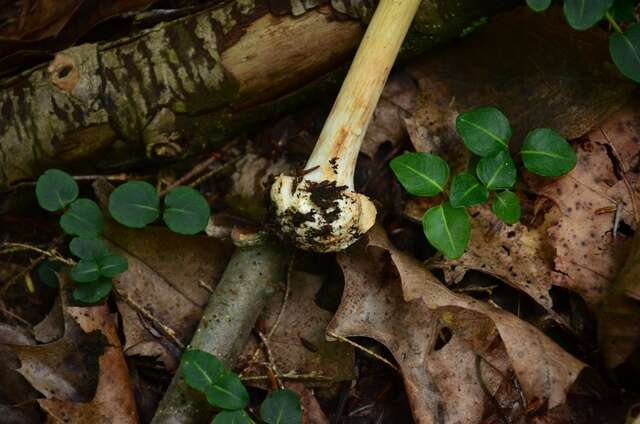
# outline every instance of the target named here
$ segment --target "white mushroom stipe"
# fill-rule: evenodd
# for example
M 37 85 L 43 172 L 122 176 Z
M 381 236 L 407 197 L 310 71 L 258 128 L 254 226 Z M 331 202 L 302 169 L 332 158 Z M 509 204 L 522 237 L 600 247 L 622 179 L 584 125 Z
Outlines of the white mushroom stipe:
M 416 12 L 421 0 L 381 0 L 368 27 L 328 118 L 306 166 L 306 170 L 301 178 L 281 175 L 276 178 L 270 192 L 276 225 L 280 236 L 302 249 L 320 252 L 340 251 L 351 245 L 375 224 L 376 210 L 368 196 L 355 192 L 353 180 L 358 154 L 373 112 L 401 45 Z
M 375 224 L 376 211 L 375 207 L 368 197 L 359 193 L 352 191 L 346 186 L 337 186 L 335 181 L 316 182 L 304 180 L 300 181 L 293 177 L 281 175 L 276 180 L 271 189 L 271 198 L 276 208 L 275 212 L 282 235 L 301 249 L 322 252 L 341 251 L 352 244 Z

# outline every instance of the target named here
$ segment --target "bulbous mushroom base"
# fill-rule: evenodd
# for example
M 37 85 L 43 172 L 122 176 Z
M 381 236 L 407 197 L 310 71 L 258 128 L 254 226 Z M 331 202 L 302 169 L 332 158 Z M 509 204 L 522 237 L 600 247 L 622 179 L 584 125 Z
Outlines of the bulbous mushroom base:
M 279 236 L 290 241 L 300 249 L 319 252 L 330 252 L 344 250 L 375 224 L 376 213 L 375 206 L 367 196 L 351 191 L 345 186 L 337 186 L 335 181 L 316 182 L 297 179 L 293 177 L 281 175 L 275 180 L 270 193 L 273 205 L 276 224 L 280 232 Z

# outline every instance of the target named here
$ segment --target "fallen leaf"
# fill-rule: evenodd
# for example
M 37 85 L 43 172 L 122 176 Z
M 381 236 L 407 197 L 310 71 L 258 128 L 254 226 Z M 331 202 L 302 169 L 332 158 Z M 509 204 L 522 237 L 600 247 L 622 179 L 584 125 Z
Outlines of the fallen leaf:
M 481 422 L 487 397 L 483 385 L 493 395 L 511 368 L 527 400 L 547 400 L 549 409 L 563 403 L 569 388 L 579 374 L 584 365 L 556 345 L 534 327 L 507 312 L 466 296 L 453 293 L 441 284 L 417 261 L 392 247 L 381 229 L 377 226 L 369 234 L 368 247 L 361 243 L 337 256 L 345 277 L 345 288 L 340 306 L 328 329 L 342 336 L 361 336 L 372 337 L 386 346 L 400 365 L 416 422 Z M 447 327 L 452 333 L 451 340 L 441 349 L 435 351 L 436 339 L 441 329 Z M 480 356 L 481 363 L 491 363 L 474 376 L 467 360 Z M 453 342 L 448 351 L 438 354 Z
M 355 359 L 353 348 L 349 345 L 332 343 L 324 339 L 325 330 L 332 317 L 332 313 L 317 306 L 314 300 L 323 282 L 323 277 L 300 271 L 293 271 L 290 278 L 290 294 L 285 307 L 282 311 L 283 294 L 274 296 L 273 300 L 266 308 L 261 317 L 261 326 L 270 331 L 282 309 L 281 319 L 269 341 L 269 345 L 273 362 L 280 373 L 286 374 L 292 372 L 299 375 L 318 375 L 318 379 L 310 378 L 304 379 L 307 387 L 324 386 L 341 381 L 354 379 Z M 244 348 L 240 363 L 248 363 L 259 346 L 257 338 L 253 338 Z M 263 366 L 253 366 L 242 373 L 248 377 L 264 375 L 265 371 Z M 257 362 L 266 362 L 264 352 L 260 351 Z
M 635 211 L 640 201 L 640 196 L 626 184 L 625 178 L 630 184 L 639 177 L 633 170 L 619 173 L 616 164 L 609 153 L 608 146 L 595 140 L 602 140 L 602 133 L 598 128 L 586 136 L 587 141 L 575 145 L 578 163 L 572 172 L 539 188 L 533 188 L 537 194 L 549 198 L 557 207 L 560 214 L 557 224 L 550 227 L 548 233 L 550 243 L 555 250 L 553 283 L 578 293 L 593 307 L 601 302 L 622 264 L 628 249 L 628 236 L 619 231 L 614 238 L 614 229 L 616 217 L 631 228 L 636 228 Z M 617 148 L 626 153 L 625 158 L 633 158 L 640 150 L 640 143 L 631 136 L 627 138 L 616 137 Z M 617 113 L 607 123 L 621 122 Z M 624 110 L 622 119 L 626 119 Z
M 552 8 L 543 13 L 532 13 L 527 7 L 519 7 L 512 11 L 492 17 L 487 24 L 443 50 L 427 55 L 420 61 L 408 67 L 408 71 L 419 84 L 416 112 L 408 121 L 409 132 L 416 148 L 423 151 L 448 147 L 450 142 L 457 146 L 459 142 L 453 130 L 453 120 L 458 113 L 480 106 L 495 106 L 502 110 L 510 120 L 513 130 L 511 146 L 517 149 L 528 131 L 537 127 L 552 128 L 567 138 L 572 139 L 582 136 L 623 104 L 635 87 L 617 72 L 608 55 L 607 33 L 597 28 L 587 31 L 576 32 L 567 25 L 560 8 Z M 454 154 L 459 155 L 460 149 L 451 147 Z M 512 52 L 527 52 L 523 56 Z
M 553 251 L 550 247 L 545 233 L 535 228 L 530 228 L 520 223 L 512 225 L 504 225 L 497 219 L 488 206 L 485 205 L 471 209 L 471 235 L 468 249 L 461 258 L 453 260 L 445 259 L 433 263 L 434 267 L 443 269 L 447 283 L 454 284 L 460 282 L 468 270 L 475 270 L 489 274 L 497 278 L 528 295 L 552 314 L 553 303 L 549 291 L 553 285 Z
M 99 359 L 99 374 L 97 387 L 94 396 L 90 402 L 76 402 L 54 398 L 39 400 L 38 402 L 45 411 L 54 418 L 65 423 L 120 424 L 134 424 L 138 423 L 137 411 L 129 379 L 128 369 L 113 320 L 106 305 L 99 306 L 65 307 L 65 313 L 75 321 L 86 334 L 99 333 L 105 338 L 108 344 Z
M 118 307 L 122 315 L 126 342 L 124 348 L 125 354 L 156 357 L 162 361 L 167 369 L 175 369 L 181 347 L 188 344 L 211 294 L 229 259 L 232 247 L 230 243 L 225 243 L 213 238 L 202 236 L 182 236 L 174 233 L 165 228 L 151 227 L 141 230 L 133 230 L 110 224 L 103 235 L 114 251 L 122 255 L 128 260 L 128 270 L 114 279 Z
M 636 235 L 633 246 L 625 264 L 598 310 L 599 340 L 601 352 L 605 365 L 609 368 L 614 368 L 626 361 L 640 343 L 640 307 L 638 303 L 640 299 L 640 248 L 640 236 Z

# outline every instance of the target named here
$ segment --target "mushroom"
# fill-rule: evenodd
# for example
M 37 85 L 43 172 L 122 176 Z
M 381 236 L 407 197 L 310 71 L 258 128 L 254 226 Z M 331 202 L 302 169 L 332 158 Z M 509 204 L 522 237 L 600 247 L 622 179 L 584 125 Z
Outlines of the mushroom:
M 301 177 L 281 175 L 276 178 L 270 192 L 276 223 L 282 237 L 291 241 L 300 249 L 321 252 L 339 251 L 347 248 L 375 224 L 376 208 L 368 197 L 355 191 L 353 181 L 358 154 L 374 110 L 399 50 L 421 0 L 381 0 L 369 25 L 327 120 Z

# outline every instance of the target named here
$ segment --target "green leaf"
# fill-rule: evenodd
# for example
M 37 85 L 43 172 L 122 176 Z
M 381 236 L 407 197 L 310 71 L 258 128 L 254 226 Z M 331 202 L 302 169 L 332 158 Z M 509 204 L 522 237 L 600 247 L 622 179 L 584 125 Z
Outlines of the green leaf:
M 613 4 L 613 0 L 564 0 L 564 13 L 568 23 L 573 28 L 577 30 L 585 30 L 593 26 L 601 20 L 607 11 Z
M 112 288 L 112 283 L 111 279 L 99 279 L 99 280 L 91 283 L 83 284 L 74 289 L 72 294 L 74 299 L 80 302 L 89 304 L 98 302 L 107 296 L 110 292 Z
M 500 110 L 492 107 L 480 107 L 470 111 L 459 114 L 456 120 L 456 130 L 469 150 L 478 156 L 485 157 L 496 153 L 507 148 L 512 132 L 508 119 Z
M 512 192 L 507 190 L 497 194 L 492 203 L 492 210 L 497 217 L 506 224 L 513 224 L 519 221 L 521 216 L 521 206 L 518 197 Z
M 38 267 L 36 272 L 38 277 L 43 284 L 51 288 L 59 288 L 59 280 L 57 272 L 60 270 L 60 264 L 56 262 L 45 260 Z
M 186 352 L 182 356 L 180 370 L 187 384 L 194 389 L 206 394 L 207 389 L 224 374 L 224 367 L 221 361 L 213 355 L 207 352 L 195 349 Z
M 609 39 L 609 50 L 613 61 L 619 70 L 627 77 L 640 84 L 640 24 L 634 24 L 627 29 L 623 34 L 616 32 L 612 34 Z
M 211 424 L 250 424 L 255 423 L 248 415 L 244 410 L 236 410 L 234 411 L 223 411 L 217 414 L 212 421 Z
M 515 183 L 517 175 L 517 171 L 514 163 L 508 151 L 504 150 L 491 156 L 483 158 L 477 163 L 476 171 L 479 179 L 489 190 L 493 190 L 511 188 Z
M 552 1 L 553 0 L 527 0 L 527 5 L 533 10 L 537 12 L 540 12 L 545 10 L 551 5 Z
M 85 238 L 95 238 L 101 233 L 104 227 L 104 221 L 102 213 L 100 209 L 96 203 L 88 199 L 82 198 L 73 202 L 68 209 L 63 215 L 60 220 L 60 224 L 62 228 L 67 234 L 79 236 Z
M 447 202 L 438 206 L 430 208 L 425 214 L 422 221 L 423 225 L 423 230 L 428 240 L 437 250 L 441 252 L 449 259 L 456 259 L 463 255 L 468 243 L 470 235 L 470 226 L 469 217 L 465 209 L 461 208 L 455 208 Z
M 454 176 L 449 193 L 449 199 L 452 206 L 457 208 L 460 207 L 468 207 L 479 204 L 484 203 L 488 200 L 489 194 L 488 190 L 482 185 L 478 181 L 473 175 L 464 172 Z
M 210 208 L 208 203 L 202 194 L 193 188 L 184 186 L 173 188 L 165 198 L 165 209 L 163 215 L 163 220 L 172 231 L 180 234 L 189 235 L 197 234 L 206 228 L 210 214 Z
M 212 385 L 210 385 L 206 391 L 206 396 L 208 401 L 212 406 L 228 410 L 244 409 L 249 404 L 249 395 L 238 376 L 230 372 L 224 372 L 222 375 L 215 379 Z
M 100 276 L 109 278 L 114 277 L 128 269 L 128 264 L 127 260 L 123 257 L 119 255 L 109 255 L 102 258 L 98 261 Z
M 36 185 L 36 195 L 39 205 L 44 209 L 53 212 L 58 211 L 63 209 L 77 198 L 79 191 L 78 186 L 74 179 L 69 174 L 57 169 L 49 169 L 38 178 Z
M 393 159 L 390 163 L 391 168 L 401 184 L 411 195 L 420 196 L 432 197 L 442 192 L 449 178 L 449 168 L 447 163 L 441 158 L 435 155 L 427 153 L 415 153 L 407 152 Z
M 142 228 L 156 220 L 159 216 L 160 212 L 159 207 L 159 198 L 154 187 L 150 183 L 139 181 L 131 181 L 117 187 L 110 196 L 108 209 L 115 220 L 123 225 L 133 228 Z
M 302 421 L 302 411 L 299 396 L 290 390 L 275 390 L 269 394 L 260 407 L 260 414 L 262 419 L 268 424 L 300 424 Z
M 106 246 L 100 239 L 92 238 L 83 238 L 75 237 L 70 243 L 69 247 L 72 254 L 73 254 L 81 259 L 98 260 L 108 255 L 108 251 Z
M 550 177 L 556 177 L 564 175 L 573 169 L 577 162 L 576 153 L 565 139 L 553 130 L 544 128 L 531 131 L 526 137 L 521 152 L 524 165 L 528 170 L 539 175 Z
M 72 280 L 78 283 L 85 283 L 97 281 L 100 276 L 100 268 L 97 262 L 93 260 L 88 260 L 82 259 L 71 269 L 70 274 Z

